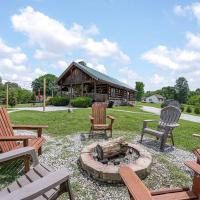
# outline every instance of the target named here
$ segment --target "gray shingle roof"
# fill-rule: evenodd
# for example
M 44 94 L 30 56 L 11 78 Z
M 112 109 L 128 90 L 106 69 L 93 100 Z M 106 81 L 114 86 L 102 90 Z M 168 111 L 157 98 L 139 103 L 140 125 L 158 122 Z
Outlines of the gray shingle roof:
M 70 67 L 70 66 L 74 65 L 80 69 L 93 78 L 97 80 L 105 81 L 105 82 L 118 86 L 131 90 L 135 90 L 134 88 L 116 79 L 111 77 L 96 70 L 80 63 L 74 62 L 72 62 L 65 72 L 59 77 L 58 82 L 61 79 L 68 70 Z

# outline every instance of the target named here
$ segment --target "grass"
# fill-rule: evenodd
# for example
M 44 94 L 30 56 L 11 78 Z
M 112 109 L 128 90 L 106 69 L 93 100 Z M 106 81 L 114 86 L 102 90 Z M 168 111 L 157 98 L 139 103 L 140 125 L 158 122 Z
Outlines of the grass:
M 63 135 L 68 135 L 79 132 L 88 132 L 90 128 L 90 124 L 88 116 L 91 112 L 91 109 L 76 109 L 73 113 L 69 113 L 65 111 L 45 112 L 46 113 L 35 111 L 21 111 L 10 113 L 10 116 L 13 123 L 18 124 L 46 124 L 50 127 L 45 132 L 54 136 Z M 142 126 L 143 120 L 148 119 L 158 119 L 158 116 L 140 111 L 140 113 L 116 112 L 116 108 L 112 109 L 109 109 L 107 114 L 114 116 L 116 119 L 114 123 L 114 131 L 123 131 L 127 133 L 126 137 L 131 138 L 135 135 L 140 133 Z M 200 132 L 200 124 L 198 123 L 180 120 L 180 127 L 176 128 L 173 133 L 174 133 L 175 145 L 180 148 L 191 151 L 194 148 L 199 146 L 200 140 L 192 136 L 192 134 Z M 128 109 L 125 106 L 124 109 Z

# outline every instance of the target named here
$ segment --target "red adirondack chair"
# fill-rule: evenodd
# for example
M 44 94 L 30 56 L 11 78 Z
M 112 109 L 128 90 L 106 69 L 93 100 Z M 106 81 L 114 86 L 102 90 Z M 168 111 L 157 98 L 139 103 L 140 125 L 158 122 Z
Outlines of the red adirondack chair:
M 0 150 L 1 152 L 5 152 L 18 148 L 28 146 L 34 147 L 33 148 L 37 151 L 40 156 L 42 152 L 41 153 L 42 146 L 45 141 L 44 137 L 42 137 L 42 132 L 43 128 L 47 128 L 49 126 L 43 125 L 12 125 L 8 115 L 7 112 L 6 108 L 0 108 Z M 14 129 L 25 130 L 33 130 L 37 131 L 37 136 L 27 135 L 15 135 L 14 133 Z
M 109 115 L 107 117 L 106 115 L 106 111 L 107 105 L 108 104 L 104 103 L 97 102 L 92 105 L 92 116 L 90 116 L 91 126 L 90 132 L 92 136 L 94 135 L 94 131 L 102 131 L 102 129 L 105 133 L 106 135 L 106 131 L 109 130 L 110 132 L 110 137 L 112 137 L 112 126 L 114 122 L 115 118 Z M 109 124 L 106 123 L 106 117 L 111 120 Z
M 190 161 L 186 162 L 186 164 L 188 167 L 192 169 L 195 173 L 193 180 L 193 182 L 192 189 L 186 188 L 177 188 L 161 189 L 152 191 L 148 190 L 148 189 L 131 168 L 127 166 L 124 166 L 120 167 L 119 173 L 128 189 L 130 197 L 131 200 L 198 200 L 200 195 L 200 165 L 194 162 Z

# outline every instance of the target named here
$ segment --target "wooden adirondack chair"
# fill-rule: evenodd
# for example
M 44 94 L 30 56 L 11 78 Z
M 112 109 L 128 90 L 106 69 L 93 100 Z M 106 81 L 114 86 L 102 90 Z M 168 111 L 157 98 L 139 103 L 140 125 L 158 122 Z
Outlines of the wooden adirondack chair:
M 88 116 L 90 117 L 91 126 L 90 133 L 93 137 L 94 135 L 94 131 L 102 131 L 102 129 L 105 133 L 106 135 L 106 131 L 109 130 L 110 132 L 110 137 L 112 137 L 112 126 L 114 122 L 115 118 L 109 115 L 107 117 L 106 115 L 106 111 L 107 105 L 106 103 L 101 103 L 97 102 L 92 105 L 92 116 Z M 107 124 L 106 121 L 106 117 L 111 120 L 110 121 L 110 124 Z
M 166 107 L 161 110 L 160 118 L 159 122 L 158 120 L 144 120 L 143 124 L 143 128 L 141 134 L 141 138 L 140 142 L 142 142 L 142 140 L 145 132 L 146 133 L 150 134 L 161 140 L 160 149 L 162 152 L 164 149 L 164 145 L 166 144 L 168 136 L 169 137 L 170 137 L 172 141 L 173 146 L 174 145 L 173 132 L 172 134 L 173 129 L 180 125 L 177 123 L 180 117 L 181 113 L 180 109 L 176 107 L 172 106 L 167 106 L 169 107 Z M 152 129 L 147 126 L 149 122 L 156 122 L 158 123 L 157 128 L 157 130 Z
M 68 192 L 70 200 L 74 199 L 71 191 L 69 179 L 69 174 L 67 169 L 63 168 L 56 171 L 47 166 L 40 164 L 34 148 L 30 147 L 24 147 L 18 149 L 12 150 L 8 152 L 0 154 L 0 163 L 7 161 L 11 159 L 18 159 L 22 157 L 22 156 L 31 157 L 33 164 L 33 168 L 24 175 L 12 183 L 12 184 L 0 191 L 0 200 L 30 200 L 34 199 L 41 200 L 53 200 L 60 196 L 63 192 Z
M 45 140 L 43 136 L 42 138 L 42 132 L 43 128 L 47 128 L 49 126 L 39 125 L 12 125 L 10 121 L 9 117 L 5 108 L 0 108 L 0 150 L 1 152 L 5 152 L 18 148 L 28 146 L 32 146 L 36 151 L 37 149 L 39 156 L 42 152 L 41 149 L 43 144 Z M 14 133 L 14 129 L 25 130 L 36 130 L 37 132 L 37 136 L 25 135 L 15 135 Z
M 194 174 L 192 189 L 186 188 L 176 188 L 162 189 L 151 191 L 148 190 L 148 189 L 132 169 L 128 166 L 124 166 L 120 167 L 119 171 L 120 175 L 128 189 L 130 197 L 131 200 L 198 200 L 200 196 L 200 176 L 199 178 L 200 172 L 200 165 L 194 162 L 190 161 L 184 163 L 195 172 L 195 176 Z

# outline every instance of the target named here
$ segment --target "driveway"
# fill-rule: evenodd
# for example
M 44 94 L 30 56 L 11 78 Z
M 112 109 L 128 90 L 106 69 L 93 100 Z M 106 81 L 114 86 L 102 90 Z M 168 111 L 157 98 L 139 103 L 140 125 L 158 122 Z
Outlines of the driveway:
M 72 110 L 77 108 L 73 108 L 65 106 L 48 106 L 45 108 L 45 112 L 59 111 L 71 109 Z M 43 111 L 43 107 L 23 107 L 17 108 L 18 107 L 14 108 L 13 107 L 13 111 L 11 110 L 8 112 L 13 112 L 23 110 L 38 111 Z
M 191 114 L 186 114 L 182 113 L 180 118 L 184 120 L 195 122 L 200 123 L 200 118 L 199 116 L 189 115 Z M 148 106 L 142 106 L 141 110 L 142 109 L 144 111 L 150 112 L 156 114 L 156 115 L 160 115 L 160 113 L 161 109 L 159 108 L 152 107 Z

